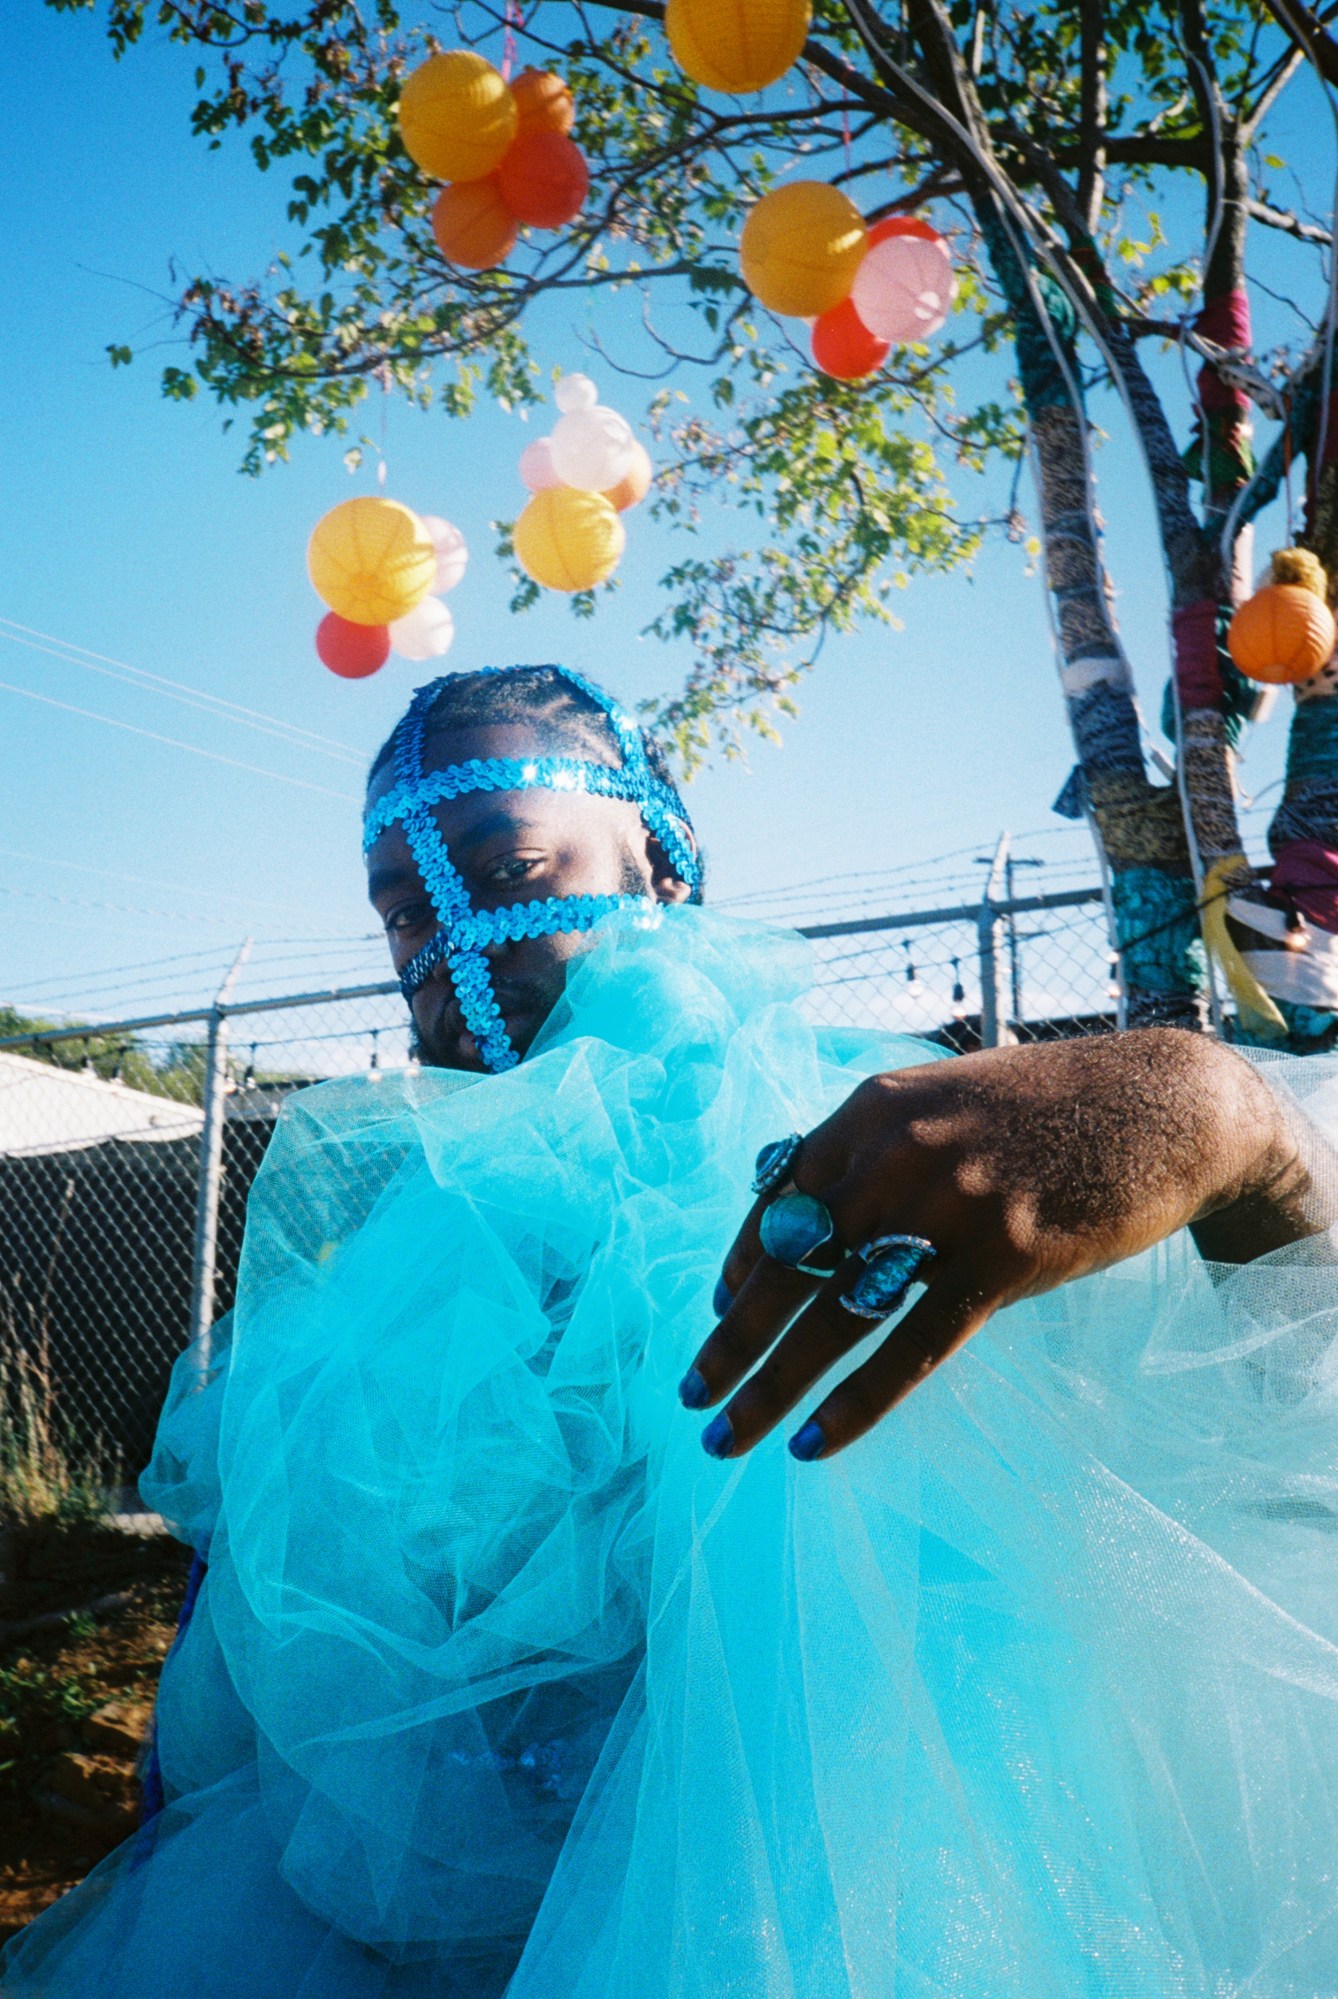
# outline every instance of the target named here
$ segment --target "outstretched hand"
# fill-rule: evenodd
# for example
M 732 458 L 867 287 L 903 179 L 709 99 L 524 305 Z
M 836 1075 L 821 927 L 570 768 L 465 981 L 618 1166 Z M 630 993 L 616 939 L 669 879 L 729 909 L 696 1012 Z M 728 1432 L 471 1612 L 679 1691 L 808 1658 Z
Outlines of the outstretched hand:
M 722 1278 L 732 1298 L 679 1391 L 686 1406 L 699 1410 L 730 1397 L 702 1435 L 706 1449 L 720 1458 L 742 1455 L 788 1414 L 872 1329 L 841 1301 L 865 1266 L 854 1252 L 883 1236 L 921 1237 L 934 1246 L 923 1293 L 872 1354 L 830 1392 L 790 1441 L 801 1460 L 830 1456 L 864 1434 L 1004 1306 L 1132 1256 L 1188 1224 L 1216 1228 L 1215 1256 L 1236 1221 L 1229 1258 L 1238 1262 L 1326 1225 L 1332 1217 L 1312 1213 L 1304 1147 L 1256 1072 L 1222 1045 L 1176 1030 L 1146 1030 L 1085 1040 L 1000 1049 L 871 1078 L 802 1141 L 789 1180 L 758 1197 L 727 1257 Z M 795 1188 L 826 1203 L 843 1257 L 828 1279 L 789 1268 L 764 1252 L 759 1232 L 765 1208 Z

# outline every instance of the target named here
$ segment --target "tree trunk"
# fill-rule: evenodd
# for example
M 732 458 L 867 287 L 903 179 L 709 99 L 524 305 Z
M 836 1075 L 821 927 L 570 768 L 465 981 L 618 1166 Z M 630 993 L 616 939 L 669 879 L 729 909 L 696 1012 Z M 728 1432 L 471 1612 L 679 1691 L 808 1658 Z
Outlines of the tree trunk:
M 1119 637 L 1097 535 L 1086 444 L 1087 416 L 1081 402 L 1072 310 L 1045 277 L 1033 277 L 1049 313 L 1050 331 L 1042 324 L 1011 239 L 993 217 L 985 226 L 987 246 L 1010 307 L 1038 484 L 1047 581 L 1055 603 L 1060 679 L 1078 760 L 1077 785 L 1105 857 L 1129 1024 L 1204 1025 L 1205 964 L 1199 934 L 1196 891 L 1177 791 L 1148 779 L 1132 675 Z

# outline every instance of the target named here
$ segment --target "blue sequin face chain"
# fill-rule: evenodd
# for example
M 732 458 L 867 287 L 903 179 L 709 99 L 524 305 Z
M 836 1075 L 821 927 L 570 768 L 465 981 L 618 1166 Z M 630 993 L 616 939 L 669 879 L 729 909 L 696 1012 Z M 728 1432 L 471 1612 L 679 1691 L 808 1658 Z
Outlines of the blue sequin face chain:
M 399 983 L 408 1003 L 441 965 L 448 969 L 465 1025 L 473 1036 L 486 1069 L 498 1074 L 519 1062 L 494 996 L 488 948 L 529 937 L 586 930 L 621 908 L 645 909 L 644 897 L 620 894 L 550 897 L 488 910 L 475 909 L 431 809 L 439 802 L 477 792 L 542 788 L 580 792 L 632 802 L 679 877 L 695 892 L 701 872 L 694 845 L 674 795 L 650 768 L 639 728 L 600 688 L 564 666 L 554 670 L 596 704 L 606 717 L 624 762 L 620 768 L 560 756 L 529 759 L 473 759 L 437 770 L 424 769 L 424 743 L 429 709 L 444 681 L 438 680 L 419 688 L 395 735 L 393 787 L 369 810 L 364 823 L 364 853 L 394 822 L 400 822 L 441 928 L 405 967 Z M 503 674 L 515 669 L 493 667 L 488 673 Z

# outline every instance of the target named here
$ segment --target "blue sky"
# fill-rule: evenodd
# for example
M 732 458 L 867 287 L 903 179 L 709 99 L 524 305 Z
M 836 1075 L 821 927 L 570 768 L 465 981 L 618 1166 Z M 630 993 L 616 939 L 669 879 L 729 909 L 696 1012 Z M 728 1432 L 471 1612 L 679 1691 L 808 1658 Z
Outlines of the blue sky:
M 299 441 L 292 462 L 253 482 L 236 472 L 242 446 L 203 397 L 187 408 L 162 402 L 156 376 L 175 339 L 163 307 L 169 266 L 257 274 L 287 239 L 282 181 L 257 175 L 237 145 L 212 154 L 189 137 L 190 59 L 153 41 L 116 65 L 93 17 L 52 15 L 36 0 L 11 0 L 0 23 L 0 55 L 10 82 L 0 150 L 5 168 L 4 480 L 0 487 L 0 618 L 249 708 L 370 756 L 424 672 L 396 662 L 368 683 L 339 683 L 315 662 L 311 636 L 321 610 L 305 577 L 305 539 L 322 511 L 372 480 L 350 481 L 337 440 Z M 250 930 L 269 989 L 369 964 L 357 837 L 358 763 L 294 746 L 14 641 L 0 644 L 0 1000 L 76 1003 L 104 1016 L 150 1001 L 198 1000 L 236 941 Z M 880 873 L 990 842 L 999 829 L 1056 829 L 1028 850 L 1074 861 L 1081 848 L 1048 813 L 1071 762 L 1040 585 L 1014 548 L 990 548 L 971 578 L 917 579 L 898 606 L 905 626 L 830 642 L 780 751 L 758 744 L 745 766 L 717 764 L 692 786 L 688 801 L 710 854 L 717 899 L 767 894 L 783 909 L 788 887 L 817 877 Z M 459 633 L 450 665 L 561 657 L 633 699 L 673 685 L 687 658 L 638 634 L 658 604 L 657 578 L 681 545 L 643 514 L 631 514 L 621 590 L 592 623 L 577 623 L 556 599 L 515 620 L 487 523 L 517 508 L 516 457 L 537 426 L 488 408 L 463 425 L 391 405 L 368 422 L 384 432 L 391 494 L 458 522 L 472 545 L 470 573 L 451 599 Z M 1098 458 L 1121 621 L 1151 715 L 1165 674 L 1165 598 L 1141 466 L 1117 438 Z M 575 306 L 548 318 L 534 341 L 541 363 L 595 373 L 607 398 L 637 418 L 646 390 L 600 369 Z M 1283 719 L 1255 734 L 1243 778 L 1252 793 L 1277 779 L 1286 742 Z M 1318 186 L 1331 171 L 1327 130 L 1311 122 L 1313 103 L 1290 122 Z M 276 774 L 241 769 L 69 712 L 70 705 Z M 124 340 L 143 358 L 112 372 L 104 349 Z M 1264 266 L 1286 287 L 1286 260 Z

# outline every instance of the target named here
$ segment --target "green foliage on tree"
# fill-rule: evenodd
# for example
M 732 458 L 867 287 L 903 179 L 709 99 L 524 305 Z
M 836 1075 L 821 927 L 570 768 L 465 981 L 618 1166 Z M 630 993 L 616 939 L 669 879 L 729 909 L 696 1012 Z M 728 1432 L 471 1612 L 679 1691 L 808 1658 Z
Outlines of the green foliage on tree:
M 63 1070 L 91 1074 L 103 1082 L 117 1081 L 129 1088 L 182 1103 L 203 1103 L 204 1049 L 197 1042 L 175 1042 L 160 1054 L 152 1051 L 133 1035 L 109 1034 L 90 1023 L 86 1033 L 49 1042 L 38 1040 L 7 1051 Z M 66 1030 L 73 1024 L 25 1014 L 0 1004 L 0 1040 L 23 1035 L 39 1035 L 45 1030 Z

